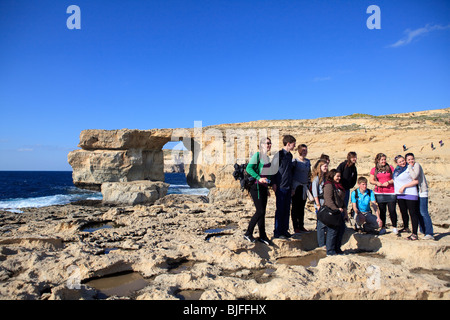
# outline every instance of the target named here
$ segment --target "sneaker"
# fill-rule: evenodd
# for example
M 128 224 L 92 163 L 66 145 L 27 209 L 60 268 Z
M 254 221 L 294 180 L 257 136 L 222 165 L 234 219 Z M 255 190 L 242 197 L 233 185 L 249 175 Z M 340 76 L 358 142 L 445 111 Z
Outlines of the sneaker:
M 422 238 L 425 240 L 435 240 L 434 236 L 429 234 L 426 235 Z
M 269 246 L 273 244 L 267 237 L 259 237 L 258 240 L 259 241 L 267 245 L 269 245 Z
M 252 243 L 255 243 L 256 240 L 255 239 L 252 235 L 244 235 L 244 239 Z
M 382 235 L 386 234 L 386 230 L 387 229 L 383 228 L 379 231 L 379 233 L 377 234 Z
M 292 236 L 293 235 L 288 232 L 287 232 L 284 234 L 282 235 L 287 238 L 291 238 Z
M 399 233 L 398 229 L 397 228 L 393 228 L 393 234 L 398 235 Z

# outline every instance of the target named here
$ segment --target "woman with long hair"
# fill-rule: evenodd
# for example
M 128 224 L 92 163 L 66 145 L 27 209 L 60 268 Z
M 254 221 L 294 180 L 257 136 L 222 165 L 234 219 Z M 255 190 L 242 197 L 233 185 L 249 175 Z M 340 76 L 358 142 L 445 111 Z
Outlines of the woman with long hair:
M 397 200 L 404 222 L 404 228 L 407 228 L 409 222 L 408 219 L 408 212 L 411 219 L 412 225 L 412 234 L 406 239 L 411 240 L 419 240 L 417 235 L 420 211 L 419 206 L 419 197 L 417 188 L 418 180 L 411 178 L 405 158 L 399 154 L 395 159 L 397 166 L 394 172 L 393 176 L 395 192 L 397 196 Z
M 405 157 L 408 164 L 408 170 L 412 179 L 418 179 L 419 197 L 419 209 L 420 207 L 419 223 L 420 231 L 425 235 L 423 239 L 428 240 L 434 240 L 433 231 L 433 227 L 432 223 L 431 218 L 428 211 L 428 186 L 426 178 L 423 170 L 420 164 L 415 161 L 415 157 L 413 153 L 406 153 Z
M 333 255 L 343 253 L 343 252 L 340 248 L 342 243 L 342 239 L 345 231 L 345 220 L 347 220 L 347 209 L 345 205 L 345 190 L 341 183 L 341 173 L 335 169 L 332 169 L 329 173 L 326 181 L 324 185 L 324 206 L 336 211 L 339 210 L 342 218 L 338 228 L 327 227 L 326 246 L 327 255 Z
M 317 215 L 317 212 L 324 203 L 324 193 L 323 189 L 328 171 L 328 160 L 318 160 L 316 167 L 312 174 L 312 184 L 311 188 L 312 194 L 314 198 L 315 203 L 314 204 Z M 317 218 L 317 234 L 318 246 L 321 247 L 325 246 L 325 243 L 327 227 Z
M 393 233 L 398 235 L 397 223 L 396 200 L 393 177 L 394 168 L 386 162 L 387 156 L 383 153 L 378 153 L 375 158 L 375 167 L 371 169 L 369 181 L 372 185 L 375 185 L 374 191 L 376 200 L 380 211 L 380 217 L 382 222 L 382 226 L 379 232 L 380 235 L 386 233 L 386 218 L 387 208 L 389 211 L 390 218 L 393 228 Z
M 336 170 L 341 173 L 341 183 L 345 190 L 345 195 L 344 204 L 346 210 L 347 208 L 350 196 L 350 190 L 356 185 L 357 179 L 357 170 L 356 166 L 357 160 L 357 153 L 352 151 L 347 154 L 347 160 L 342 162 L 337 168 Z
M 255 183 L 250 187 L 250 194 L 254 203 L 256 210 L 250 221 L 246 232 L 244 236 L 245 239 L 251 242 L 255 242 L 256 241 L 253 235 L 255 226 L 258 225 L 259 233 L 260 236 L 258 240 L 266 244 L 272 244 L 266 234 L 265 227 L 265 218 L 267 203 L 269 192 L 268 188 L 270 184 L 271 176 L 267 174 L 270 170 L 271 162 L 268 154 L 271 148 L 271 139 L 267 138 L 263 138 L 260 142 L 259 148 L 259 152 L 256 152 L 251 158 L 245 170 L 255 179 Z

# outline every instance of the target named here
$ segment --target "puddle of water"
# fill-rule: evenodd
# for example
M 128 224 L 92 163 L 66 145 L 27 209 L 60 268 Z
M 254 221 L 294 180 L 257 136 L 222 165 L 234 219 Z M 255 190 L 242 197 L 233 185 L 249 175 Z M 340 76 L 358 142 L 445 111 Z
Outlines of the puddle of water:
M 134 292 L 144 288 L 144 287 L 148 285 L 148 281 L 143 278 L 138 272 L 127 272 L 129 273 L 124 273 L 107 276 L 96 279 L 91 280 L 85 283 L 87 285 L 94 288 L 99 291 L 99 298 L 105 298 L 111 296 L 130 296 Z
M 118 248 L 105 248 L 104 250 L 104 254 L 109 254 L 111 251 L 118 250 Z
M 205 230 L 205 233 L 212 234 L 225 232 L 229 230 L 232 230 L 237 228 L 237 225 L 235 224 L 230 224 L 222 227 L 214 228 L 213 228 Z
M 192 267 L 199 261 L 191 260 L 184 260 L 178 263 L 169 264 L 169 273 L 172 274 L 178 274 L 183 272 L 184 271 L 188 271 L 192 269 Z
M 325 258 L 326 256 L 326 252 L 324 251 L 317 251 L 303 256 L 291 257 L 285 257 L 277 259 L 277 262 L 280 263 L 288 265 L 300 265 L 306 267 L 316 267 L 320 259 Z
M 204 231 L 207 235 L 206 234 L 205 240 L 209 240 L 212 237 L 218 237 L 227 235 L 231 235 L 230 231 L 238 228 L 236 224 L 230 224 L 228 225 L 223 227 L 215 228 L 208 229 Z
M 99 222 L 91 222 L 84 225 L 80 230 L 84 232 L 93 232 L 102 229 L 110 229 L 120 227 L 111 221 L 101 221 Z
M 199 300 L 204 291 L 205 290 L 180 290 L 175 293 L 175 297 L 179 298 L 181 300 Z
M 435 270 L 420 268 L 415 268 L 410 270 L 412 273 L 423 274 L 427 274 L 435 276 L 440 280 L 445 281 L 447 282 L 445 286 L 448 287 L 450 287 L 450 270 L 436 269 Z
M 277 270 L 273 268 L 263 268 L 261 269 L 251 269 L 229 270 L 223 270 L 222 272 L 222 276 L 229 277 L 236 277 L 245 280 L 249 280 L 253 279 L 254 280 L 258 283 L 260 284 L 270 282 L 273 278 L 272 274 Z

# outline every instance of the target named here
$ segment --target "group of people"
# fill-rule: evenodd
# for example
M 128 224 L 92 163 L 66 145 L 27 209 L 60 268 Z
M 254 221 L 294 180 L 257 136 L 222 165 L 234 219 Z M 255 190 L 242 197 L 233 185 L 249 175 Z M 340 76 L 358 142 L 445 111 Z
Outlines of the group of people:
M 246 168 L 247 173 L 255 179 L 255 183 L 251 186 L 250 191 L 256 210 L 243 237 L 252 243 L 258 240 L 268 245 L 272 244 L 265 231 L 265 216 L 270 187 L 275 192 L 276 200 L 275 222 L 273 238 L 286 239 L 292 236 L 288 231 L 290 218 L 295 233 L 306 232 L 304 225 L 305 206 L 308 199 L 313 200 L 317 213 L 324 205 L 341 216 L 339 227 L 329 227 L 317 218 L 317 240 L 320 247 L 326 246 L 327 255 L 341 254 L 342 239 L 346 228 L 345 223 L 354 218 L 354 229 L 359 232 L 376 232 L 380 235 L 386 234 L 386 214 L 388 210 L 393 233 L 398 235 L 403 232 L 411 233 L 406 239 L 411 240 L 418 240 L 418 228 L 425 235 L 423 239 L 434 239 L 432 222 L 428 210 L 428 186 L 422 167 L 416 162 L 413 153 L 395 156 L 396 168 L 388 164 L 386 155 L 382 153 L 377 154 L 369 178 L 357 177 L 357 153 L 349 152 L 346 160 L 339 164 L 337 168 L 329 170 L 330 157 L 323 154 L 313 167 L 307 158 L 308 148 L 304 143 L 296 147 L 296 138 L 287 134 L 283 139 L 283 148 L 270 159 L 268 155 L 271 149 L 271 139 L 265 138 L 260 141 L 259 150 L 251 158 Z M 404 227 L 398 231 L 396 206 L 398 202 Z M 253 235 L 256 224 L 259 230 L 259 238 L 255 239 Z M 294 159 L 292 152 L 297 148 L 298 156 Z M 368 189 L 368 183 L 374 186 L 373 190 Z M 351 204 L 351 210 L 347 211 L 349 200 Z M 411 219 L 412 231 L 408 228 Z M 357 189 L 350 191 L 358 183 Z

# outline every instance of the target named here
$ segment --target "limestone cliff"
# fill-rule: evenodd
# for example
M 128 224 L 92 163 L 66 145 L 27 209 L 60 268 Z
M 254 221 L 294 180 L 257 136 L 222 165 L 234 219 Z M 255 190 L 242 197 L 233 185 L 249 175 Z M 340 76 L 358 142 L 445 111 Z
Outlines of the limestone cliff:
M 73 182 L 77 187 L 96 190 L 100 190 L 100 187 L 103 182 L 126 182 L 140 180 L 147 180 L 164 181 L 164 156 L 161 148 L 170 140 L 172 132 L 170 129 L 137 130 L 121 129 L 123 130 L 85 130 L 81 132 L 79 146 L 83 149 L 73 151 L 68 154 L 68 161 L 73 169 Z
M 442 109 L 410 113 L 375 116 L 364 114 L 356 114 L 348 116 L 302 120 L 266 120 L 241 123 L 216 125 L 202 128 L 185 129 L 119 130 L 86 130 L 81 133 L 79 146 L 83 149 L 70 152 L 68 158 L 73 170 L 73 179 L 76 186 L 98 190 L 102 182 L 123 182 L 139 180 L 164 181 L 164 155 L 162 148 L 167 142 L 181 140 L 188 150 L 180 160 L 178 152 L 175 156 L 183 163 L 189 186 L 215 189 L 210 193 L 213 198 L 224 194 L 241 196 L 238 183 L 232 176 L 234 162 L 246 162 L 252 153 L 256 151 L 259 138 L 263 135 L 271 136 L 273 144 L 272 151 L 276 153 L 282 146 L 282 136 L 291 133 L 297 140 L 297 144 L 303 143 L 308 145 L 309 152 L 307 157 L 314 163 L 323 152 L 331 157 L 330 168 L 334 168 L 344 159 L 350 150 L 358 153 L 358 174 L 368 177 L 370 170 L 374 164 L 374 156 L 381 151 L 388 156 L 388 163 L 394 164 L 394 157 L 398 154 L 404 154 L 403 145 L 407 146 L 407 152 L 413 152 L 424 170 L 430 186 L 430 212 L 444 211 L 444 216 L 448 217 L 449 176 L 450 144 L 449 140 L 450 108 Z M 438 144 L 441 139 L 444 145 Z

